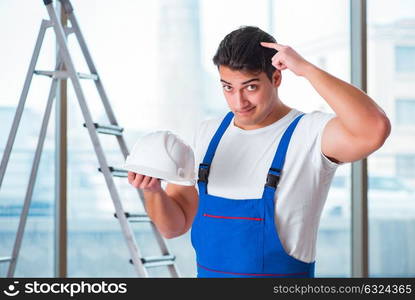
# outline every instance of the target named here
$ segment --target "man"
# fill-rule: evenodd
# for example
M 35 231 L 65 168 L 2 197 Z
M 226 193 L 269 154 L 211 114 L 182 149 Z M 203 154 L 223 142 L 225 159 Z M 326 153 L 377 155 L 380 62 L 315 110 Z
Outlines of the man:
M 320 69 L 306 60 L 291 48 L 277 43 L 273 37 L 256 27 L 242 27 L 227 35 L 220 44 L 213 61 L 218 68 L 225 98 L 231 111 L 224 117 L 202 122 L 195 135 L 194 148 L 199 177 L 197 186 L 182 186 L 170 184 L 163 190 L 158 179 L 129 172 L 128 180 L 134 187 L 143 189 L 147 212 L 161 233 L 168 239 L 182 235 L 192 227 L 192 243 L 196 252 L 198 277 L 314 277 L 316 239 L 320 217 L 332 178 L 338 165 L 362 159 L 382 146 L 390 131 L 390 122 L 380 107 L 362 91 Z M 336 113 L 330 114 L 317 111 L 305 114 L 284 104 L 277 93 L 282 79 L 281 71 L 286 69 L 305 78 Z

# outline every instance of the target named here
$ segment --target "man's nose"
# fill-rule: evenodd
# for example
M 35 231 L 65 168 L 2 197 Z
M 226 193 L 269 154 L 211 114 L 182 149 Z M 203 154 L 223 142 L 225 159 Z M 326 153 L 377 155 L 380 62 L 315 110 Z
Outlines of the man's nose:
M 235 105 L 237 110 L 243 109 L 244 108 L 248 106 L 248 102 L 249 102 L 245 97 L 245 96 L 242 91 L 237 91 L 239 92 L 235 93 Z

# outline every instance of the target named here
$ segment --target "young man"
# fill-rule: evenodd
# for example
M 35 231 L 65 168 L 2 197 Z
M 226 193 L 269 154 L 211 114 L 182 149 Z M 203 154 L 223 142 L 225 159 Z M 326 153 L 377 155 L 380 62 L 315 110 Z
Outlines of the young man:
M 335 170 L 339 164 L 362 159 L 381 147 L 390 132 L 390 122 L 380 107 L 362 91 L 320 69 L 303 58 L 291 48 L 277 43 L 273 37 L 256 27 L 242 27 L 227 35 L 221 43 L 213 60 L 219 72 L 225 98 L 231 112 L 220 118 L 202 122 L 196 133 L 194 142 L 195 158 L 198 169 L 198 185 L 190 187 L 168 184 L 164 192 L 158 179 L 129 172 L 128 180 L 134 187 L 143 189 L 147 212 L 161 233 L 168 239 L 182 235 L 192 227 L 191 235 L 197 258 L 198 277 L 314 277 L 316 239 L 320 217 Z M 278 88 L 281 83 L 281 71 L 287 69 L 307 79 L 314 88 L 336 113 L 330 114 L 317 111 L 305 114 L 284 104 L 279 97 Z

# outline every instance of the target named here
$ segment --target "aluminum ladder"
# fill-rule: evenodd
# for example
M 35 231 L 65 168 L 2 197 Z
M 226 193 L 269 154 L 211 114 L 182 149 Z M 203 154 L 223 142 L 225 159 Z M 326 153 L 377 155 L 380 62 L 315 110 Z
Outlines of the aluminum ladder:
M 71 79 L 84 119 L 84 125 L 87 129 L 100 165 L 98 169 L 103 174 L 115 208 L 115 216 L 118 220 L 131 257 L 130 261 L 133 265 L 138 277 L 149 277 L 148 268 L 163 266 L 167 266 L 171 277 L 180 277 L 175 260 L 175 256 L 171 254 L 165 239 L 161 235 L 147 214 L 131 214 L 124 211 L 120 197 L 112 177 L 127 177 L 127 171 L 108 165 L 97 133 L 115 135 L 125 160 L 129 152 L 123 134 L 123 128 L 118 125 L 100 78 L 80 29 L 71 4 L 69 0 L 60 0 L 62 9 L 70 23 L 71 27 L 62 25 L 53 6 L 53 0 L 43 0 L 51 20 L 42 20 L 40 29 L 24 84 L 0 166 L 0 189 L 2 183 L 18 128 L 33 75 L 49 76 L 52 81 L 31 171 L 30 176 L 11 257 L 0 257 L 0 263 L 9 262 L 7 277 L 13 277 L 15 271 L 35 183 L 53 101 L 55 97 L 59 79 Z M 156 256 L 142 257 L 130 224 L 137 222 L 150 222 L 152 232 L 156 239 L 162 255 Z M 46 31 L 49 27 L 53 28 L 59 48 L 59 54 L 54 71 L 35 70 L 37 61 Z M 101 124 L 93 122 L 79 79 L 93 80 L 103 104 L 110 124 Z M 70 34 L 75 34 L 91 74 L 80 73 L 76 71 L 67 43 L 66 37 Z M 144 206 L 144 197 L 142 191 L 137 189 L 138 195 Z

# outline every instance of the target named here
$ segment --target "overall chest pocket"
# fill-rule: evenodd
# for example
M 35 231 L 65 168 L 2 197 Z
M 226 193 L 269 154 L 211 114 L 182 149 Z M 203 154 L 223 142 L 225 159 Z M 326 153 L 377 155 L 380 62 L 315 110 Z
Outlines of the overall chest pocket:
M 262 271 L 263 265 L 263 233 L 264 219 L 259 217 L 248 217 L 237 215 L 225 215 L 207 211 L 201 214 L 200 222 L 201 232 L 200 244 L 203 247 L 198 255 L 199 263 L 213 269 L 233 272 L 250 273 L 258 273 Z

